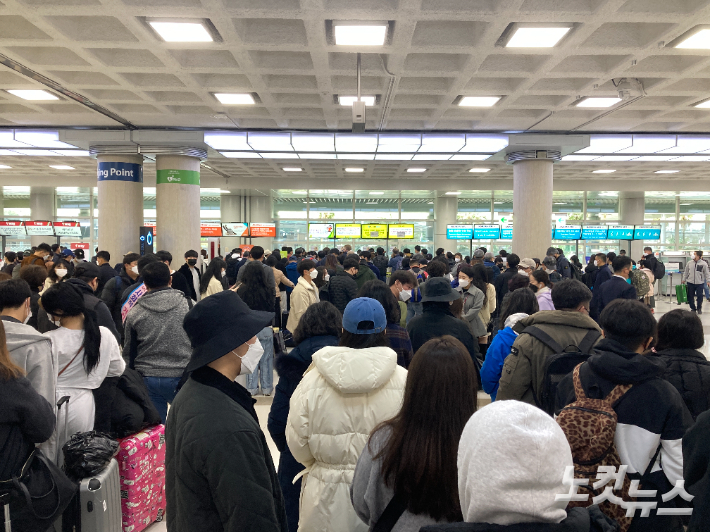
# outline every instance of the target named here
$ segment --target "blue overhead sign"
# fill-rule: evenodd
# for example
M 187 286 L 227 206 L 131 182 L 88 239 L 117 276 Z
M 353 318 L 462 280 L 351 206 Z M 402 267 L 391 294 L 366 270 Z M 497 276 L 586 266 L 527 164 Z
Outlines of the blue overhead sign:
M 608 232 L 608 239 L 632 240 L 634 237 L 634 226 L 624 225 L 610 225 Z
M 143 183 L 143 168 L 141 164 L 114 162 L 99 162 L 97 166 L 97 175 L 98 181 L 125 181 L 139 183 Z
M 554 238 L 556 240 L 579 240 L 581 237 L 581 225 L 559 225 L 555 227 Z
M 475 225 L 473 231 L 473 240 L 497 240 L 501 238 L 501 227 L 498 225 Z M 512 231 L 511 233 L 511 239 L 512 237 Z
M 446 225 L 446 238 L 453 240 L 471 240 L 473 237 L 473 225 Z
M 500 239 L 503 240 L 512 240 L 513 236 L 513 227 L 512 225 L 508 225 L 506 226 L 502 226 L 501 228 L 501 232 Z
M 634 232 L 634 240 L 660 240 L 661 236 L 661 226 L 636 226 Z
M 608 226 L 584 226 L 582 229 L 582 240 L 606 240 L 608 232 Z

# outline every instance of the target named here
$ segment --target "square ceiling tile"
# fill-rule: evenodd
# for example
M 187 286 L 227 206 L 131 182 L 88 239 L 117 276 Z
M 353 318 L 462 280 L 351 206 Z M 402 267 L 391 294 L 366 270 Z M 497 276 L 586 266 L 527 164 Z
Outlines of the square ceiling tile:
M 347 91 L 351 94 L 355 94 L 357 87 L 357 79 L 353 76 L 333 76 L 332 81 L 333 89 L 339 92 Z M 363 93 L 371 92 L 380 93 L 385 88 L 385 78 L 363 76 L 361 79 L 361 89 Z
M 350 0 L 323 0 L 324 8 L 329 10 L 340 11 L 348 11 L 357 10 L 362 12 L 392 10 L 397 10 L 399 6 L 399 0 L 360 0 L 355 4 Z
M 334 70 L 346 70 L 350 72 L 356 70 L 357 61 L 356 54 L 339 52 L 328 52 L 329 67 Z M 379 74 L 383 72 L 382 61 L 382 55 L 387 61 L 387 55 L 383 54 L 361 53 L 361 69 L 363 73 L 374 72 Z
M 486 30 L 488 23 L 484 22 L 468 21 L 417 21 L 412 40 L 412 46 L 426 46 L 471 47 L 477 44 Z
M 117 67 L 163 67 L 164 65 L 153 53 L 148 50 L 142 49 L 126 49 L 104 48 L 88 48 L 87 51 L 93 55 L 106 66 Z
M 116 17 L 108 16 L 50 16 L 45 18 L 48 22 L 68 38 L 75 41 L 104 41 L 127 42 L 137 42 L 138 40 Z
M 191 92 L 177 91 L 146 91 L 145 94 L 150 98 L 158 102 L 203 102 L 202 98 L 196 94 Z
M 82 71 L 50 71 L 51 76 L 59 79 L 71 84 L 83 86 L 106 85 L 119 85 L 116 81 L 104 74 L 98 72 Z
M 55 46 L 51 47 L 48 46 L 24 47 L 13 46 L 7 48 L 12 54 L 18 56 L 35 65 L 62 66 L 89 66 L 89 63 L 85 61 L 78 55 L 67 48 Z
M 203 7 L 201 1 L 202 0 L 121 0 L 124 4 L 128 5 L 144 7 L 191 7 L 198 8 Z
M 468 54 L 411 53 L 407 55 L 404 66 L 405 71 L 432 72 L 457 72 L 464 69 L 470 57 Z
M 202 68 L 206 69 L 219 68 L 238 68 L 239 66 L 233 55 L 228 50 L 170 50 L 170 53 L 182 67 L 189 68 Z
M 101 100 L 140 100 L 141 98 L 131 91 L 123 90 L 112 90 L 108 89 L 104 90 L 98 89 L 92 89 L 90 90 L 84 90 L 83 93 L 89 97 Z
M 51 37 L 21 16 L 11 15 L 0 16 L 0 38 L 5 39 L 51 39 Z
M 265 82 L 269 89 L 287 89 L 291 90 L 296 89 L 305 89 L 316 90 L 318 87 L 317 81 L 315 76 L 279 75 L 270 75 L 272 74 L 263 76 Z
M 0 114 L 34 113 L 38 113 L 38 111 L 25 106 L 19 104 L 7 103 L 0 103 Z
M 437 95 L 415 94 L 397 94 L 394 99 L 394 104 L 398 106 L 406 105 L 407 106 L 417 106 L 436 107 L 442 103 L 442 97 Z
M 295 107 L 293 108 L 286 108 L 282 110 L 282 114 L 285 118 L 289 119 L 294 118 L 306 118 L 323 119 L 324 114 L 322 109 L 310 108 L 303 108 Z M 268 116 L 268 110 L 267 113 Z
M 272 19 L 241 18 L 232 20 L 238 35 L 244 43 L 253 45 L 258 44 L 271 46 L 286 45 L 304 46 L 308 44 L 308 40 L 306 34 L 305 26 L 302 20 L 295 19 Z
M 318 94 L 309 94 L 287 93 L 272 93 L 272 97 L 277 104 L 293 105 L 296 104 L 300 105 L 317 106 L 321 106 L 321 96 Z
M 94 113 L 91 109 L 79 104 L 67 103 L 61 103 L 57 104 L 43 104 L 39 106 L 47 112 L 54 114 L 71 114 Z
M 537 81 L 529 90 L 536 91 L 577 91 L 595 82 L 596 78 L 547 78 Z
M 297 119 L 293 120 L 288 120 L 288 127 L 293 129 L 318 130 L 322 130 L 327 129 L 327 125 L 325 121 L 321 120 Z
M 166 107 L 175 114 L 214 114 L 214 110 L 208 106 L 200 105 L 191 106 L 183 105 L 170 105 Z
M 23 76 L 18 75 L 6 70 L 0 70 L 0 85 L 4 88 L 17 88 L 24 85 L 32 85 L 35 83 Z
M 228 88 L 234 90 L 251 90 L 252 86 L 249 80 L 245 75 L 237 74 L 224 74 L 202 73 L 196 73 L 191 76 L 200 86 L 204 88 L 223 89 Z
M 183 87 L 184 85 L 181 80 L 172 74 L 156 73 L 120 73 L 121 76 L 131 83 L 139 87 L 149 87 L 153 86 L 158 87 Z
M 551 72 L 570 73 L 589 73 L 593 72 L 604 73 L 611 71 L 626 61 L 630 62 L 631 56 L 625 55 L 573 55 L 565 58 L 551 70 Z
M 675 0 L 671 2 L 664 0 L 628 0 L 619 8 L 618 12 L 649 13 L 662 13 L 685 14 L 694 12 L 707 5 L 707 0 Z
M 671 92 L 692 92 L 705 93 L 710 92 L 710 78 L 687 78 L 665 87 L 663 90 Z
M 671 23 L 620 22 L 602 24 L 582 45 L 587 47 L 614 48 L 644 48 L 662 39 L 675 25 Z
M 268 51 L 257 51 L 249 51 L 249 55 L 255 67 L 259 69 L 276 70 L 313 70 L 313 63 L 309 52 Z
M 520 12 L 553 12 L 576 13 L 594 13 L 600 6 L 604 4 L 606 0 L 526 0 L 520 8 Z
M 456 78 L 438 77 L 425 78 L 415 77 L 402 77 L 399 82 L 398 89 L 400 91 L 407 91 L 419 93 L 424 92 L 430 92 L 445 93 L 450 90 Z
M 465 87 L 465 91 L 491 93 L 496 95 L 507 94 L 516 90 L 527 79 L 523 78 L 490 78 L 478 77 L 476 76 L 471 79 Z
M 561 104 L 570 98 L 568 96 L 552 95 L 541 95 L 539 96 L 533 95 L 521 96 L 509 105 L 517 106 L 532 106 L 555 107 Z
M 692 97 L 684 96 L 647 96 L 628 106 L 631 108 L 638 108 L 655 107 L 664 108 L 677 106 L 689 101 L 692 100 Z
M 222 3 L 227 10 L 242 12 L 245 10 L 264 10 L 268 11 L 287 10 L 296 10 L 300 9 L 300 0 L 222 0 Z
M 422 0 L 421 11 L 442 12 L 448 13 L 453 12 L 467 12 L 494 13 L 498 12 L 504 5 L 498 0 Z
M 707 55 L 702 56 L 684 55 L 657 55 L 655 56 L 650 56 L 642 60 L 635 66 L 632 66 L 627 70 L 632 73 L 645 72 L 654 74 L 659 73 L 680 73 L 697 65 L 702 62 L 707 61 Z
M 535 72 L 552 56 L 546 55 L 514 54 L 494 54 L 486 57 L 478 70 L 482 72 L 523 72 L 530 73 Z
M 533 119 L 539 117 L 549 112 L 545 109 L 503 109 L 498 115 L 498 117 L 503 118 L 516 118 Z

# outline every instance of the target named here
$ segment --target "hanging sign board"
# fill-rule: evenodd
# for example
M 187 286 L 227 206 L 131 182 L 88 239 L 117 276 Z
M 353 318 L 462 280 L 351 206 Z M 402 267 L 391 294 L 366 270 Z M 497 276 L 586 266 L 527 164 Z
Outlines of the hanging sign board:
M 50 221 L 26 221 L 25 224 L 27 235 L 32 236 L 54 236 L 54 230 Z
M 251 237 L 264 237 L 271 238 L 276 237 L 276 223 L 251 223 L 249 228 L 249 232 Z
M 75 221 L 66 221 L 64 222 L 53 222 L 54 231 L 56 236 L 75 237 L 82 237 L 80 223 Z
M 22 221 L 0 221 L 0 235 L 5 236 L 26 236 L 26 229 Z

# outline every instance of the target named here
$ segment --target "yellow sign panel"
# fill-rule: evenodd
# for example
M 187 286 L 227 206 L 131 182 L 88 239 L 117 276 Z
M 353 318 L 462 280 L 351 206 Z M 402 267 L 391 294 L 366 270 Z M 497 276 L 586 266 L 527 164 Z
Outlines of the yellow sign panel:
M 414 239 L 414 224 L 389 224 L 389 239 Z
M 336 223 L 335 230 L 335 239 L 357 239 L 361 238 L 361 224 L 346 224 Z
M 387 238 L 387 231 L 388 227 L 387 224 L 362 224 L 362 238 L 367 239 L 383 239 L 383 240 Z

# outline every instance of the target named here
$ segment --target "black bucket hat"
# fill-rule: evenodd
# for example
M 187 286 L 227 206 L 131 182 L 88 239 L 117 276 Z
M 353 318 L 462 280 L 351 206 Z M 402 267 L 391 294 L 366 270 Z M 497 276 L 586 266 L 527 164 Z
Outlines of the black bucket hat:
M 461 298 L 461 294 L 452 288 L 447 278 L 440 277 L 427 279 L 422 286 L 422 302 L 450 302 Z
M 191 372 L 211 362 L 220 358 L 248 341 L 263 329 L 271 324 L 275 313 L 251 310 L 236 293 L 229 289 L 205 298 L 195 305 L 186 315 L 183 322 L 183 327 L 190 339 L 193 351 L 191 359 L 185 371 Z

